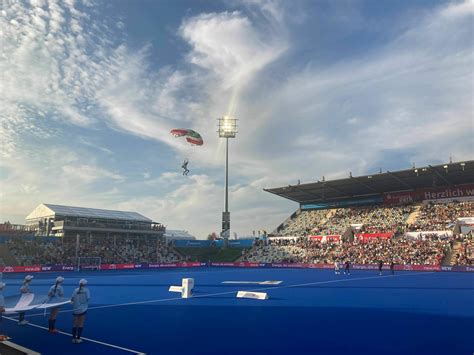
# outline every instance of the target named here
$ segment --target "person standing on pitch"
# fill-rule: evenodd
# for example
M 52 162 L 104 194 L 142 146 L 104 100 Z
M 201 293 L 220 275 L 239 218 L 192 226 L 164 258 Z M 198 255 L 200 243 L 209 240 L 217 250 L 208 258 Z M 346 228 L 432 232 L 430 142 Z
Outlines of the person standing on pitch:
M 73 321 L 72 336 L 73 336 L 72 343 L 81 343 L 82 341 L 81 337 L 83 329 L 85 318 L 87 311 L 90 298 L 90 291 L 86 288 L 87 280 L 81 279 L 79 283 L 79 287 L 75 289 L 72 295 L 71 300 L 73 307 L 73 315 L 74 319 Z
M 334 266 L 335 274 L 338 275 L 340 274 L 339 264 L 337 260 L 334 262 Z
M 30 293 L 30 289 L 29 288 L 31 280 L 35 277 L 31 275 L 27 275 L 24 280 L 23 283 L 23 284 L 20 289 L 20 293 L 23 295 L 24 294 Z M 19 317 L 18 324 L 20 325 L 24 325 L 28 324 L 28 321 L 25 320 L 25 312 L 19 312 Z
M 390 270 L 392 275 L 394 275 L 394 269 L 395 263 L 394 265 L 393 259 L 390 264 Z
M 383 263 L 381 259 L 378 264 L 379 274 L 379 276 L 382 276 L 382 273 Z
M 86 318 L 87 309 L 89 306 L 89 302 L 91 295 L 88 288 L 86 288 L 87 282 L 86 278 L 79 281 L 79 287 L 75 289 L 73 293 L 71 299 L 72 305 L 73 311 L 72 309 L 74 319 L 72 329 L 72 342 L 77 344 L 82 343 L 81 334 L 82 336 L 82 330 L 84 327 L 84 322 Z
M 348 273 L 346 274 L 350 275 L 350 264 L 349 260 L 346 260 L 345 265 L 345 267 L 344 274 Z
M 64 279 L 62 276 L 58 276 L 55 283 L 50 289 L 48 293 L 48 297 L 51 299 L 57 297 L 64 297 L 64 291 L 62 285 Z M 49 332 L 52 333 L 57 333 L 58 331 L 55 327 L 56 318 L 59 311 L 60 307 L 54 307 L 51 311 L 49 321 Z

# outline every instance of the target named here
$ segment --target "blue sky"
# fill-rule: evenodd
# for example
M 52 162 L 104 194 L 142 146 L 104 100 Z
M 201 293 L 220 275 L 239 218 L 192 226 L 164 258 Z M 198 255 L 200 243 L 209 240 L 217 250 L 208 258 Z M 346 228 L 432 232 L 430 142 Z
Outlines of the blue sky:
M 468 1 L 276 1 L 255 0 L 229 1 L 32 1 L 6 3 L 0 14 L 0 102 L 1 106 L 0 219 L 18 223 L 40 202 L 137 211 L 174 229 L 184 229 L 200 237 L 219 230 L 223 206 L 224 144 L 216 135 L 216 118 L 226 114 L 239 118 L 239 134 L 230 144 L 231 163 L 230 202 L 232 231 L 244 236 L 261 229 L 272 230 L 298 207 L 293 203 L 263 192 L 263 188 L 322 179 L 377 172 L 379 168 L 392 170 L 447 161 L 451 155 L 455 161 L 473 159 L 473 26 L 474 2 Z M 187 127 L 200 131 L 206 143 L 201 147 L 191 147 L 169 135 L 170 128 Z M 191 174 L 183 178 L 180 168 L 183 158 L 189 158 Z

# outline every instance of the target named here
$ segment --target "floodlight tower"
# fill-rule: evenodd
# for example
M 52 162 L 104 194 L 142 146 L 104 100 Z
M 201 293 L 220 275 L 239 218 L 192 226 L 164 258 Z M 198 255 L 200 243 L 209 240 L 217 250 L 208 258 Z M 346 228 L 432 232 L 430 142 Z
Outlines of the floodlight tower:
M 229 138 L 235 138 L 237 131 L 237 119 L 226 116 L 218 119 L 218 128 L 219 138 L 226 138 L 226 163 L 225 190 L 225 210 L 222 215 L 222 230 L 221 235 L 224 239 L 224 246 L 227 246 L 229 235 L 230 237 L 230 213 L 228 209 L 228 156 Z

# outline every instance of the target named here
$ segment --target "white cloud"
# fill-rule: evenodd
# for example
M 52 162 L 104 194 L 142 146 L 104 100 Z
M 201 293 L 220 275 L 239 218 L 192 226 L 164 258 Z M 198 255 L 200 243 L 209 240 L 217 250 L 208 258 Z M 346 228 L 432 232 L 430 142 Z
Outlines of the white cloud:
M 105 179 L 121 181 L 125 178 L 120 175 L 96 166 L 90 165 L 65 165 L 61 167 L 64 174 L 64 178 L 71 182 L 78 181 L 81 183 L 90 183 L 100 179 Z
M 261 228 L 270 230 L 285 218 L 295 205 L 264 192 L 262 188 L 303 181 L 347 175 L 348 171 L 364 174 L 376 162 L 383 161 L 387 150 L 395 151 L 418 163 L 447 158 L 448 152 L 459 160 L 472 156 L 473 73 L 472 28 L 473 3 L 469 1 L 441 5 L 407 27 L 392 40 L 361 55 L 323 66 L 309 65 L 300 58 L 292 58 L 297 36 L 308 35 L 301 16 L 297 33 L 287 27 L 292 15 L 285 2 L 247 0 L 247 10 L 206 13 L 184 19 L 177 34 L 188 45 L 185 57 L 174 66 L 154 69 L 150 46 L 132 50 L 111 36 L 107 25 L 93 22 L 74 2 L 35 1 L 31 10 L 19 3 L 12 4 L 0 15 L 0 69 L 2 76 L 0 87 L 2 155 L 6 158 L 2 163 L 9 175 L 3 180 L 2 205 L 12 206 L 13 214 L 26 213 L 37 203 L 49 201 L 106 208 L 137 210 L 174 228 L 184 228 L 201 236 L 219 229 L 223 201 L 222 172 L 216 170 L 223 165 L 223 145 L 214 130 L 216 116 L 228 113 L 239 118 L 239 134 L 231 143 L 231 199 L 232 227 L 242 235 Z M 93 159 L 87 160 L 63 147 L 45 147 L 41 153 L 33 151 L 25 144 L 24 132 L 33 137 L 51 138 L 58 134 L 44 123 L 52 120 L 90 129 L 103 129 L 105 124 L 125 133 L 163 143 L 179 155 L 190 154 L 193 165 L 208 172 L 183 179 L 179 173 L 138 173 L 145 181 L 129 181 L 123 171 L 108 168 Z M 188 152 L 185 144 L 169 135 L 169 129 L 180 126 L 192 127 L 204 134 L 205 146 Z M 81 144 L 101 152 L 112 153 L 95 141 L 85 139 Z M 105 180 L 112 181 L 106 192 L 91 190 L 91 185 Z M 148 186 L 149 190 L 134 195 L 138 185 Z M 121 21 L 113 21 L 112 27 L 122 28 Z M 358 28 L 364 25 L 363 18 L 357 18 Z M 63 202 L 65 190 L 70 196 Z
M 0 15 L 0 26 L 1 30 L 0 45 L 3 54 L 0 58 L 0 69 L 2 73 L 0 102 L 3 109 L 0 114 L 5 130 L 2 135 L 12 146 L 21 139 L 22 128 L 27 124 L 33 131 L 37 129 L 36 121 L 39 114 L 81 126 L 89 126 L 95 122 L 84 108 L 87 103 L 95 100 L 95 92 L 108 73 L 107 68 L 98 64 L 106 60 L 104 50 L 96 51 L 98 45 L 94 39 L 96 34 L 85 23 L 87 16 L 74 8 L 72 2 L 66 4 L 68 8 L 63 7 L 64 3 L 51 0 L 47 3 L 39 1 L 31 1 L 31 7 L 21 2 L 11 3 Z
M 244 84 L 257 72 L 280 56 L 286 49 L 286 43 L 280 38 L 273 38 L 271 33 L 259 32 L 249 19 L 238 12 L 225 12 L 217 14 L 205 14 L 190 18 L 184 21 L 180 30 L 184 39 L 192 46 L 192 50 L 188 55 L 188 60 L 217 76 L 218 81 L 222 83 L 221 89 L 227 89 Z
M 184 229 L 201 238 L 205 238 L 211 232 L 220 233 L 221 215 L 224 208 L 223 201 L 224 190 L 222 185 L 208 175 L 192 175 L 175 189 L 160 197 L 154 196 L 132 199 L 118 204 L 118 209 L 138 211 L 163 223 L 170 229 Z M 290 214 L 284 210 L 294 205 L 263 192 L 263 187 L 270 183 L 277 183 L 277 179 L 263 178 L 242 186 L 234 185 L 229 187 L 229 193 L 232 229 L 240 235 L 249 235 L 251 231 L 264 229 L 271 231 Z M 184 179 L 180 174 L 165 172 L 159 179 L 164 182 L 175 183 L 179 179 Z

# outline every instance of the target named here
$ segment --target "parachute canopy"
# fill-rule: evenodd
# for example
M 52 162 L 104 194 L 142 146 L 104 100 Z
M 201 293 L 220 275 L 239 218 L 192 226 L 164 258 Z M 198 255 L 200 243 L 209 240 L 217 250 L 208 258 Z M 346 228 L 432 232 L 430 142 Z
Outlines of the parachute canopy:
M 170 132 L 173 136 L 178 137 L 185 137 L 187 142 L 193 145 L 203 145 L 203 140 L 200 134 L 195 131 L 191 129 L 186 129 L 179 128 L 175 129 L 172 129 Z

